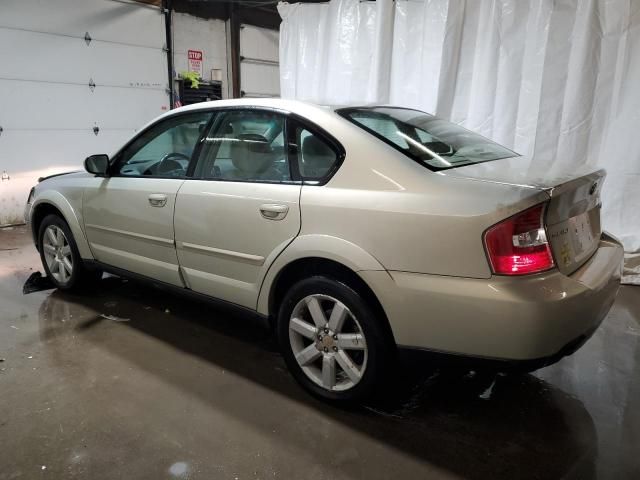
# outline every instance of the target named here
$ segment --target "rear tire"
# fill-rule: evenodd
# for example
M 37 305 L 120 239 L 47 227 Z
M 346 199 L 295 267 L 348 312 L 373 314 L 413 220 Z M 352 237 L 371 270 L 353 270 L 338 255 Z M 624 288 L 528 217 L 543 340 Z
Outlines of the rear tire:
M 284 298 L 279 308 L 277 326 L 278 340 L 286 363 L 295 379 L 312 394 L 325 400 L 336 402 L 358 402 L 375 395 L 387 377 L 387 373 L 394 358 L 392 341 L 383 327 L 383 320 L 374 307 L 366 302 L 363 296 L 346 284 L 327 276 L 315 276 L 295 283 Z
M 51 214 L 44 218 L 39 227 L 38 240 L 38 247 L 45 272 L 54 285 L 61 290 L 72 290 L 87 286 L 102 278 L 102 271 L 87 268 L 83 262 L 68 224 L 59 215 Z

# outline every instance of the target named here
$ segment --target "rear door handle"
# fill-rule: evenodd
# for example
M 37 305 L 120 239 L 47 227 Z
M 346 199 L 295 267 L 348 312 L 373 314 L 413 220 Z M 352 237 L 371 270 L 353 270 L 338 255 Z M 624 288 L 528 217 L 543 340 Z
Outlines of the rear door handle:
M 281 220 L 285 218 L 288 212 L 289 208 L 287 205 L 277 204 L 264 204 L 260 206 L 260 212 L 263 217 L 270 220 Z
M 155 193 L 157 194 L 150 194 L 148 198 L 149 204 L 154 207 L 163 207 L 166 205 L 167 201 L 167 195 L 163 194 L 159 194 Z

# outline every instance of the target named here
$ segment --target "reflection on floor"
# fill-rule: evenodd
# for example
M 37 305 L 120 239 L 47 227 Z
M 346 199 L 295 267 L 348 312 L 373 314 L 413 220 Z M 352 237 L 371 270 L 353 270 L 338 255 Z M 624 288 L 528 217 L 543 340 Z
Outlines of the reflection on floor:
M 594 478 L 640 478 L 640 287 L 624 287 L 604 325 L 579 353 L 533 375 L 487 377 L 415 364 L 399 370 L 399 391 L 388 402 L 345 411 L 312 399 L 293 382 L 265 326 L 235 313 L 216 309 L 110 276 L 88 295 L 73 295 L 51 290 L 22 295 L 22 287 L 29 275 L 41 266 L 24 228 L 0 231 L 0 479 L 27 478 L 157 478 L 410 479 L 435 478 L 507 479 Z

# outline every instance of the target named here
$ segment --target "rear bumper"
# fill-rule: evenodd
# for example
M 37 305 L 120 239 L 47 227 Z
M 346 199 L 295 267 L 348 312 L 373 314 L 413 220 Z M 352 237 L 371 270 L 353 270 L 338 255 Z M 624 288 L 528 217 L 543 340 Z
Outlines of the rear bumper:
M 556 270 L 526 277 L 495 276 L 489 279 L 473 279 L 400 272 L 359 272 L 377 295 L 388 317 L 396 342 L 399 346 L 499 360 L 538 361 L 547 364 L 578 349 L 597 328 L 611 308 L 619 287 L 623 257 L 623 248 L 617 240 L 604 233 L 596 252 L 586 264 L 568 277 Z

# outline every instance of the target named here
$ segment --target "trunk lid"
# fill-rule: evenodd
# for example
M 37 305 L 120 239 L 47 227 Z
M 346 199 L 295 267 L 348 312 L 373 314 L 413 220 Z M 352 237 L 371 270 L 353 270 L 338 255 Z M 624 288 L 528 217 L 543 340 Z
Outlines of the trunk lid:
M 566 274 L 572 273 L 585 263 L 597 250 L 601 234 L 600 212 L 601 208 L 600 194 L 605 175 L 604 169 L 579 177 L 553 188 L 548 192 L 551 197 L 547 210 L 546 219 L 547 234 L 556 263 L 560 271 Z
M 461 167 L 443 171 L 447 175 L 479 181 L 519 186 L 525 188 L 545 191 L 550 198 L 547 208 L 545 219 L 547 235 L 557 267 L 564 274 L 571 274 L 586 262 L 597 250 L 601 234 L 600 212 L 601 208 L 600 195 L 606 172 L 587 167 L 570 170 L 551 172 L 533 168 L 526 157 L 511 158 Z

